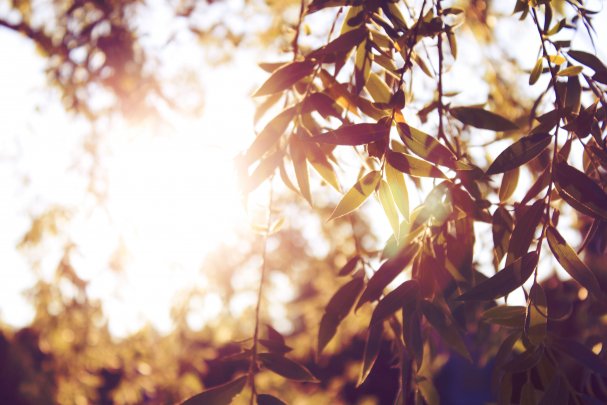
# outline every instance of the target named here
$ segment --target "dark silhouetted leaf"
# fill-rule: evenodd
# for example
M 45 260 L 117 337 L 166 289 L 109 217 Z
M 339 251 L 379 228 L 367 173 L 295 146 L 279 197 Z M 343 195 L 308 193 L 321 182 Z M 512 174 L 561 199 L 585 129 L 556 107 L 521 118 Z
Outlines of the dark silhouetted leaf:
M 554 337 L 552 341 L 552 347 L 567 355 L 585 367 L 603 376 L 607 376 L 607 363 L 599 357 L 590 349 L 576 341 L 568 339 Z
M 439 334 L 447 343 L 450 346 L 461 355 L 471 361 L 471 357 L 457 328 L 452 317 L 447 315 L 441 307 L 429 301 L 425 300 L 421 302 L 421 308 L 424 315 L 428 321 Z
M 548 310 L 546 296 L 542 287 L 537 283 L 532 286 L 529 295 L 529 302 L 527 314 L 527 318 L 525 332 L 527 337 L 532 344 L 537 346 L 544 342 L 546 335 Z
M 371 324 L 377 323 L 382 321 L 400 309 L 406 304 L 416 300 L 419 290 L 417 281 L 413 280 L 408 280 L 392 291 L 379 301 L 372 315 Z
M 508 372 L 513 373 L 525 371 L 530 369 L 537 365 L 543 356 L 544 350 L 543 346 L 539 346 L 532 350 L 528 350 L 517 356 L 503 366 L 503 369 Z
M 520 405 L 536 405 L 537 403 L 535 396 L 535 389 L 532 382 L 531 381 L 527 381 L 523 386 L 522 388 Z
M 492 230 L 494 247 L 496 254 L 497 263 L 501 262 L 502 259 L 508 248 L 510 237 L 514 225 L 513 220 L 509 213 L 505 208 L 500 206 L 495 211 L 492 218 Z
M 316 382 L 317 380 L 310 372 L 309 370 L 302 365 L 279 354 L 273 353 L 259 353 L 258 357 L 262 364 L 268 369 L 279 375 L 291 380 Z
M 360 294 L 364 286 L 364 282 L 361 277 L 357 277 L 342 286 L 333 296 L 327 305 L 320 325 L 318 337 L 318 353 L 320 354 L 335 334 L 340 323 L 349 313 Z
M 536 133 L 522 138 L 508 147 L 496 158 L 487 171 L 488 175 L 500 173 L 514 169 L 529 161 L 538 155 L 550 144 L 552 137 L 546 133 Z
M 372 171 L 367 174 L 358 181 L 342 198 L 331 215 L 329 220 L 341 217 L 355 210 L 366 201 L 366 200 L 376 188 L 381 178 L 381 173 L 377 171 Z
M 544 214 L 545 204 L 543 200 L 538 200 L 528 208 L 516 223 L 510 237 L 508 248 L 508 254 L 506 260 L 506 265 L 508 265 L 525 254 L 528 250 L 534 236 L 535 231 Z
M 514 328 L 522 329 L 525 321 L 526 309 L 524 306 L 508 306 L 505 305 L 501 306 L 497 306 L 489 309 L 484 312 L 481 319 L 487 322 L 497 324 L 503 326 Z
M 596 296 L 603 295 L 597 279 L 593 272 L 583 263 L 576 253 L 567 243 L 557 230 L 557 229 L 551 226 L 547 228 L 546 237 L 549 245 L 556 259 L 572 278 L 578 282 L 590 292 Z
M 518 129 L 518 126 L 509 120 L 497 114 L 478 107 L 456 107 L 449 110 L 454 117 L 463 123 L 474 127 L 496 131 L 508 131 Z
M 285 402 L 274 396 L 267 394 L 258 394 L 257 397 L 257 404 L 260 405 L 287 405 Z
M 256 97 L 280 92 L 288 88 L 313 72 L 315 64 L 309 61 L 297 61 L 285 65 L 275 70 L 262 86 L 255 92 L 253 96 Z
M 366 36 L 366 30 L 362 27 L 360 27 L 342 34 L 324 46 L 312 52 L 308 56 L 308 58 L 313 58 L 320 59 L 324 61 L 331 61 L 331 59 L 335 59 L 335 54 L 344 55 L 349 53 L 352 49 L 360 44 Z
M 602 62 L 599 58 L 592 54 L 586 52 L 574 50 L 568 51 L 568 55 L 579 62 L 595 71 L 595 80 L 599 81 L 604 84 L 606 84 L 607 74 L 607 68 Z
M 294 108 L 288 108 L 280 113 L 269 122 L 255 139 L 247 151 L 245 157 L 245 164 L 249 165 L 257 160 L 276 145 L 281 137 L 285 132 L 296 112 Z
M 356 268 L 356 267 L 360 260 L 360 256 L 355 256 L 348 260 L 348 261 L 340 270 L 338 273 L 338 276 L 345 276 L 351 274 Z
M 491 384 L 496 390 L 499 385 L 499 379 L 503 371 L 502 367 L 511 353 L 516 342 L 520 339 L 521 333 L 517 331 L 509 336 L 503 341 L 498 350 L 495 356 L 494 361 L 494 366 L 491 378 Z
M 607 194 L 590 178 L 582 172 L 564 162 L 559 162 L 554 164 L 553 173 L 553 177 L 557 188 L 561 197 L 577 210 L 587 215 L 600 219 L 607 220 Z
M 197 395 L 191 397 L 182 403 L 182 405 L 228 405 L 232 403 L 233 398 L 239 394 L 245 386 L 247 380 L 247 376 L 243 376 L 222 385 L 214 387 Z
M 370 123 L 360 123 L 362 124 L 346 125 L 342 126 L 335 130 L 317 135 L 309 139 L 310 140 L 315 142 L 339 145 L 348 145 L 352 146 L 365 144 L 386 139 L 388 133 L 388 129 L 384 124 Z
M 383 323 L 380 322 L 375 324 L 371 325 L 365 345 L 363 362 L 357 386 L 360 386 L 366 380 L 376 360 L 379 353 L 383 331 Z
M 419 177 L 447 178 L 438 168 L 427 162 L 410 155 L 388 150 L 386 156 L 389 164 L 398 170 L 409 175 Z
M 455 299 L 460 300 L 493 300 L 504 296 L 522 285 L 531 275 L 537 265 L 538 260 L 538 256 L 536 252 L 530 252 L 525 255 L 504 268 L 488 279 L 486 279 Z
M 423 360 L 423 338 L 421 334 L 421 318 L 417 308 L 417 301 L 408 301 L 404 303 L 402 310 L 403 328 L 403 339 L 408 350 L 413 359 L 415 359 L 418 369 L 421 368 Z
M 576 115 L 579 113 L 581 106 L 581 96 L 582 90 L 579 77 L 577 76 L 570 76 L 567 81 L 565 103 L 565 108 L 568 113 Z

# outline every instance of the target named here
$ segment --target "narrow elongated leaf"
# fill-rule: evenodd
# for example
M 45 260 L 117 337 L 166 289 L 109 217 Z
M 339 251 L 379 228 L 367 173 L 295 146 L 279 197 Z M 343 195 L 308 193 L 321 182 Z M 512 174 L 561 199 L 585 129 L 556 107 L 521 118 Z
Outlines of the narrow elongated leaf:
M 502 366 L 505 364 L 508 357 L 511 353 L 515 344 L 519 339 L 521 335 L 520 331 L 517 331 L 508 336 L 502 343 L 499 348 L 495 357 L 493 370 L 491 378 L 491 384 L 494 389 L 497 389 L 499 386 L 499 380 L 502 373 Z
M 324 152 L 320 149 L 318 145 L 310 142 L 303 143 L 305 148 L 307 158 L 309 162 L 319 175 L 330 185 L 336 190 L 340 191 L 339 183 L 334 169 Z
M 464 343 L 463 339 L 454 322 L 452 316 L 448 316 L 441 307 L 432 302 L 425 300 L 421 302 L 421 308 L 424 315 L 428 321 L 432 326 L 447 343 L 450 346 L 461 355 L 471 361 L 470 353 Z
M 592 350 L 576 341 L 568 339 L 554 337 L 552 341 L 552 347 L 567 355 L 578 362 L 585 367 L 603 376 L 607 376 L 607 363 L 595 354 Z
M 300 364 L 279 354 L 273 353 L 259 353 L 258 358 L 265 367 L 277 374 L 289 379 L 297 381 L 303 381 L 316 382 L 317 380 L 310 372 L 307 368 Z
M 515 357 L 510 361 L 503 366 L 504 370 L 511 373 L 515 373 L 524 371 L 529 370 L 537 365 L 541 359 L 544 353 L 544 349 L 543 346 L 539 346 L 534 349 L 526 351 L 519 355 Z
M 547 329 L 547 322 L 548 310 L 546 296 L 542 287 L 537 283 L 532 286 L 529 295 L 529 299 L 530 301 L 528 306 L 526 326 L 526 335 L 531 343 L 537 346 L 545 341 Z
M 590 68 L 595 71 L 596 75 L 607 77 L 607 68 L 599 58 L 592 54 L 586 52 L 574 50 L 568 51 L 568 55 L 577 61 Z
M 505 202 L 512 196 L 515 191 L 518 184 L 519 176 L 520 172 L 520 168 L 516 168 L 505 172 L 503 176 L 501 185 L 499 191 L 499 198 L 501 202 Z
M 388 163 L 385 167 L 386 178 L 395 203 L 398 209 L 406 220 L 409 221 L 409 198 L 406 183 L 402 172 L 399 171 L 393 167 Z
M 510 237 L 508 248 L 508 255 L 506 259 L 506 265 L 508 265 L 525 254 L 528 250 L 534 237 L 535 231 L 544 214 L 545 204 L 543 200 L 537 200 L 534 204 L 530 206 L 517 222 Z
M 492 232 L 495 252 L 496 254 L 497 263 L 501 262 L 502 259 L 508 248 L 510 238 L 514 224 L 511 216 L 505 208 L 500 206 L 495 211 L 492 218 Z
M 397 123 L 397 129 L 401 138 L 405 144 L 411 151 L 424 159 L 433 163 L 455 169 L 455 165 L 456 159 L 452 152 L 445 146 L 433 137 L 404 123 Z
M 378 75 L 376 73 L 372 72 L 369 77 L 366 88 L 369 93 L 375 102 L 382 103 L 389 103 L 392 96 L 390 89 L 383 79 Z
M 360 257 L 357 255 L 348 260 L 348 261 L 340 270 L 338 273 L 338 276 L 345 276 L 351 274 L 356 268 L 356 267 L 360 260 Z
M 536 133 L 520 139 L 508 147 L 496 158 L 487 171 L 488 175 L 500 173 L 514 169 L 529 161 L 538 155 L 550 144 L 552 137 L 546 133 Z
M 530 252 L 525 255 L 504 268 L 488 279 L 481 282 L 455 299 L 459 300 L 493 300 L 504 296 L 522 285 L 531 275 L 537 266 L 538 256 L 536 252 Z
M 269 394 L 258 394 L 257 397 L 257 404 L 260 405 L 287 405 L 285 402 L 276 397 Z
M 336 55 L 346 56 L 352 49 L 360 44 L 366 36 L 366 30 L 362 27 L 358 28 L 344 33 L 333 40 L 324 46 L 312 52 L 308 56 L 308 58 L 313 58 L 320 59 L 324 62 L 331 62 L 334 60 Z
M 379 269 L 373 275 L 368 282 L 366 288 L 362 294 L 357 304 L 356 309 L 357 309 L 365 303 L 376 300 L 380 297 L 383 291 L 388 284 L 393 281 L 400 272 L 407 266 L 418 249 L 418 245 L 413 243 L 407 245 L 394 257 L 389 259 L 381 265 Z
M 246 179 L 243 188 L 246 192 L 250 192 L 256 188 L 271 176 L 282 161 L 283 157 L 283 151 L 277 151 L 269 156 L 263 159 L 255 169 L 248 179 Z
M 557 76 L 568 76 L 566 77 L 572 76 L 576 76 L 580 74 L 582 72 L 583 68 L 580 66 L 570 66 L 557 72 Z
M 244 158 L 246 165 L 249 165 L 257 160 L 267 152 L 277 145 L 280 138 L 285 132 L 296 112 L 294 108 L 288 108 L 280 113 L 269 122 L 262 130 L 255 139 L 247 151 Z
M 587 215 L 600 219 L 607 220 L 607 194 L 590 178 L 584 173 L 571 166 L 564 162 L 559 162 L 554 164 L 553 173 L 553 177 L 558 191 L 562 198 L 570 204 L 575 209 Z
M 381 299 L 373 312 L 371 320 L 371 325 L 382 321 L 400 309 L 405 305 L 417 299 L 419 289 L 417 281 L 413 280 L 408 280 L 392 291 L 382 299 Z
M 397 239 L 399 238 L 399 234 L 400 224 L 398 213 L 396 207 L 389 185 L 384 180 L 380 180 L 378 191 L 378 197 L 381 204 L 392 228 L 394 234 Z
M 256 97 L 280 92 L 288 88 L 313 72 L 315 64 L 309 61 L 296 61 L 282 66 L 274 71 L 262 86 L 255 92 L 253 96 Z
M 411 356 L 416 362 L 418 371 L 421 367 L 423 362 L 423 339 L 421 333 L 421 317 L 417 309 L 417 301 L 412 301 L 410 302 L 405 302 L 402 309 L 403 329 L 403 340 Z
M 320 354 L 334 336 L 338 327 L 341 322 L 349 313 L 360 294 L 364 286 L 364 282 L 361 276 L 353 279 L 341 287 L 333 296 L 326 307 L 320 324 L 318 336 L 318 353 Z
M 409 175 L 419 177 L 448 178 L 438 168 L 427 162 L 410 155 L 389 150 L 386 154 L 387 159 L 389 164 L 398 170 Z
M 526 309 L 524 306 L 508 306 L 505 305 L 501 306 L 497 306 L 489 309 L 484 312 L 481 319 L 487 322 L 497 324 L 503 326 L 514 328 L 522 329 L 525 321 Z
M 581 96 L 582 90 L 580 80 L 578 76 L 570 76 L 567 81 L 566 89 L 565 106 L 566 111 L 571 114 L 576 115 L 579 113 L 581 106 Z
M 381 178 L 381 173 L 377 171 L 372 171 L 367 174 L 358 181 L 342 198 L 331 215 L 329 220 L 341 217 L 357 209 L 371 194 L 376 188 Z
M 310 189 L 308 167 L 302 140 L 301 142 L 297 137 L 291 137 L 290 142 L 290 153 L 294 170 L 301 195 L 306 199 L 311 206 L 312 204 L 312 199 Z
M 590 292 L 596 296 L 603 295 L 599 283 L 595 275 L 581 260 L 575 251 L 567 243 L 555 227 L 549 226 L 546 232 L 546 237 L 551 250 L 557 260 L 572 278 L 578 282 Z
M 543 57 L 542 57 L 538 59 L 531 72 L 529 80 L 529 84 L 532 85 L 536 83 L 540 76 L 542 72 L 543 62 Z
M 243 376 L 222 385 L 214 387 L 197 395 L 191 397 L 182 403 L 182 405 L 228 405 L 232 403 L 233 398 L 239 394 L 245 386 L 247 380 L 247 376 Z
M 523 386 L 522 388 L 520 405 L 537 405 L 537 403 L 535 395 L 535 389 L 532 382 L 531 381 L 527 381 Z
M 317 135 L 309 139 L 310 140 L 315 142 L 332 144 L 337 145 L 348 145 L 352 146 L 365 144 L 386 139 L 388 133 L 388 129 L 385 125 L 376 123 L 360 123 L 362 124 L 346 125 L 342 126 L 335 130 Z
M 478 128 L 496 131 L 508 131 L 518 129 L 518 126 L 511 121 L 497 114 L 478 107 L 457 107 L 449 109 L 451 115 L 463 123 Z
M 371 325 L 365 345 L 363 363 L 357 386 L 360 386 L 366 380 L 376 360 L 379 353 L 383 331 L 383 323 L 380 322 L 375 324 Z

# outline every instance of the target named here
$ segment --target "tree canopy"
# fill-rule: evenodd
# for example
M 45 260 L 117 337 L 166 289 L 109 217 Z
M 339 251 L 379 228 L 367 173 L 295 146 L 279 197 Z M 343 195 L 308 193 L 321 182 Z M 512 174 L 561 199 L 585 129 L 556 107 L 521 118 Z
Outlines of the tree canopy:
M 211 29 L 196 27 L 196 9 L 209 10 L 216 2 L 179 2 L 174 17 L 186 19 L 195 35 L 211 35 L 202 47 L 253 40 L 255 46 L 282 52 L 270 61 L 259 61 L 267 79 L 254 91 L 256 136 L 235 159 L 244 198 L 268 194 L 266 213 L 256 236 L 244 235 L 210 255 L 203 267 L 214 272 L 213 284 L 227 303 L 246 273 L 256 279 L 249 308 L 235 320 L 227 310 L 199 331 L 186 322 L 196 291 L 175 308 L 176 331 L 164 337 L 148 329 L 116 345 L 101 322 L 101 306 L 87 297 L 86 285 L 73 270 L 68 248 L 56 271 L 77 290 L 72 297 L 63 297 L 59 287 L 41 281 L 33 294 L 38 313 L 31 327 L 0 337 L 3 381 L 44 382 L 33 388 L 8 391 L 13 403 L 31 403 L 47 397 L 62 403 L 80 397 L 80 402 L 217 404 L 346 403 L 444 404 L 497 402 L 501 404 L 604 403 L 607 399 L 607 270 L 605 256 L 607 249 L 607 67 L 601 57 L 604 39 L 596 35 L 594 19 L 601 5 L 578 1 L 315 0 L 283 3 L 248 1 L 241 12 L 248 17 L 261 8 L 272 17 L 270 27 L 287 26 L 274 41 L 250 28 L 239 33 L 229 23 L 215 22 Z M 163 91 L 164 81 L 149 66 L 130 13 L 143 3 L 78 1 L 54 6 L 59 12 L 52 32 L 31 22 L 32 5 L 26 1 L 10 5 L 21 16 L 18 22 L 0 19 L 1 26 L 23 33 L 48 55 L 50 82 L 60 87 L 67 107 L 94 120 L 110 111 L 92 109 L 89 91 L 99 85 L 110 90 L 120 105 L 133 106 L 133 97 L 150 102 L 141 92 L 154 92 L 171 105 L 179 105 Z M 292 296 L 281 300 L 279 277 L 285 276 L 295 288 Z M 286 334 L 273 321 L 281 310 L 292 326 Z M 385 242 L 377 239 L 384 227 L 391 234 Z

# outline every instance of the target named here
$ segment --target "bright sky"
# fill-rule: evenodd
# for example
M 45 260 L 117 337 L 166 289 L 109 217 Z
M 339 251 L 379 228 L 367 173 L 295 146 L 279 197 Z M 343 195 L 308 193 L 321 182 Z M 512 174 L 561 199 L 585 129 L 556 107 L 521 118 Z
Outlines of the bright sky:
M 170 127 L 118 123 L 103 137 L 105 146 L 103 167 L 107 168 L 108 201 L 102 209 L 87 192 L 87 175 L 74 163 L 82 160 L 82 142 L 87 133 L 87 125 L 66 114 L 57 101 L 57 93 L 48 89 L 44 74 L 44 61 L 37 56 L 31 43 L 4 29 L 0 29 L 0 60 L 12 62 L 0 64 L 0 267 L 0 320 L 16 327 L 27 325 L 33 316 L 32 308 L 22 294 L 36 279 L 31 269 L 35 268 L 43 278 L 50 279 L 60 258 L 62 241 L 56 240 L 37 251 L 20 252 L 15 248 L 30 226 L 31 218 L 51 206 L 77 208 L 75 217 L 70 220 L 66 232 L 80 248 L 73 261 L 79 276 L 91 281 L 88 291 L 92 298 L 101 298 L 113 333 L 119 336 L 135 331 L 148 320 L 163 332 L 171 329 L 170 308 L 175 296 L 185 289 L 207 285 L 199 266 L 207 253 L 220 242 L 231 238 L 233 227 L 247 225 L 249 220 L 240 202 L 231 165 L 233 155 L 245 148 L 253 135 L 253 108 L 248 96 L 266 75 L 254 66 L 261 58 L 253 52 L 239 52 L 231 65 L 212 70 L 204 64 L 204 57 L 198 44 L 167 46 L 161 55 L 175 61 L 167 69 L 194 68 L 200 72 L 206 99 L 204 114 L 199 118 L 173 117 Z M 165 13 L 157 12 L 146 17 L 154 28 L 146 39 L 147 45 L 154 47 L 165 42 L 170 33 Z M 125 253 L 122 264 L 128 271 L 117 273 L 107 265 L 121 248 Z M 199 306 L 210 315 L 217 310 L 218 301 L 212 296 Z M 606 37 L 605 12 L 596 18 L 599 39 Z M 228 8 L 240 2 L 228 1 Z

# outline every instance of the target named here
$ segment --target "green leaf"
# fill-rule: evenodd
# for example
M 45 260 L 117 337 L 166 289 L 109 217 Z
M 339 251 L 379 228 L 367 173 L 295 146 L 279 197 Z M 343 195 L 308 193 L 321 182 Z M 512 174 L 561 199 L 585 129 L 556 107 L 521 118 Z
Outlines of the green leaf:
M 397 123 L 397 129 L 401 138 L 407 147 L 417 155 L 424 159 L 433 163 L 455 169 L 456 158 L 450 150 L 433 137 L 404 123 Z
M 411 260 L 418 249 L 418 245 L 413 243 L 412 243 L 405 246 L 397 255 L 383 263 L 368 281 L 367 286 L 360 298 L 357 304 L 356 309 L 360 308 L 364 303 L 376 300 L 380 297 L 383 291 L 388 284 L 393 281 L 400 272 L 404 270 Z
M 377 358 L 381 345 L 383 330 L 383 323 L 380 322 L 375 324 L 371 325 L 365 345 L 363 363 L 357 386 L 362 385 L 368 376 Z
M 522 138 L 515 142 L 500 153 L 500 155 L 496 158 L 487 171 L 487 175 L 491 175 L 508 171 L 516 168 L 531 160 L 542 152 L 550 143 L 552 139 L 551 135 L 546 133 L 537 133 Z
M 267 95 L 283 91 L 290 87 L 302 79 L 310 75 L 313 71 L 315 67 L 315 64 L 309 61 L 296 61 L 282 66 L 274 71 L 266 81 L 252 96 L 255 97 Z
M 518 126 L 509 120 L 497 114 L 478 107 L 457 107 L 449 109 L 451 115 L 463 123 L 478 128 L 496 131 L 509 131 L 518 129 Z
M 285 402 L 274 396 L 267 394 L 258 394 L 257 397 L 257 404 L 260 405 L 287 405 Z
M 405 305 L 416 300 L 418 296 L 419 289 L 417 281 L 413 280 L 407 280 L 388 294 L 382 299 L 381 299 L 373 312 L 371 319 L 371 324 L 379 323 L 400 309 Z
M 498 272 L 492 277 L 481 282 L 463 294 L 456 298 L 456 300 L 493 300 L 504 296 L 522 285 L 531 275 L 537 266 L 538 260 L 538 256 L 536 252 L 529 252 Z
M 331 215 L 329 220 L 335 219 L 348 214 L 355 210 L 365 202 L 365 201 L 376 188 L 381 178 L 381 173 L 378 171 L 372 171 L 367 174 L 358 181 L 342 198 Z
M 357 277 L 342 286 L 333 296 L 327 305 L 321 321 L 318 337 L 318 353 L 320 354 L 334 336 L 341 321 L 348 315 L 359 296 L 364 286 L 364 282 L 361 277 Z
M 262 364 L 268 369 L 279 375 L 291 380 L 300 381 L 317 382 L 318 380 L 311 374 L 309 370 L 302 365 L 279 354 L 273 353 L 259 353 L 258 357 Z
M 380 180 L 379 187 L 377 192 L 379 200 L 392 228 L 394 234 L 397 239 L 399 238 L 399 234 L 400 224 L 398 213 L 396 207 L 389 185 L 384 180 Z
M 425 300 L 421 302 L 421 308 L 424 315 L 428 321 L 444 340 L 458 353 L 469 360 L 472 361 L 470 354 L 459 332 L 452 316 L 446 313 L 444 309 L 432 302 Z
M 580 171 L 564 162 L 557 162 L 553 168 L 553 179 L 561 197 L 577 210 L 587 215 L 594 217 L 598 219 L 607 220 L 607 195 L 596 182 Z
M 599 357 L 590 349 L 576 341 L 568 339 L 553 337 L 551 346 L 575 360 L 588 369 L 594 371 L 594 372 L 603 376 L 607 376 L 607 363 Z
M 525 321 L 526 309 L 524 306 L 510 306 L 505 305 L 501 306 L 497 306 L 489 309 L 484 312 L 481 318 L 483 321 L 513 328 L 522 329 Z
M 555 227 L 549 226 L 546 232 L 546 237 L 551 250 L 557 260 L 569 275 L 591 293 L 598 297 L 603 295 L 598 281 L 595 275 L 581 260 L 576 253 L 567 243 Z
M 377 141 L 386 139 L 388 135 L 388 129 L 385 125 L 376 123 L 360 123 L 362 124 L 344 125 L 335 130 L 314 136 L 308 140 L 316 142 L 338 145 L 348 145 L 353 146 L 366 144 Z
M 182 403 L 182 405 L 228 405 L 232 403 L 233 398 L 241 392 L 245 385 L 247 380 L 247 376 L 243 376 L 222 385 L 214 387 L 208 390 L 191 397 Z
M 395 203 L 398 209 L 406 220 L 409 221 L 409 198 L 406 184 L 403 173 L 396 169 L 388 163 L 385 167 L 386 178 Z
M 389 164 L 398 170 L 409 175 L 419 177 L 448 178 L 438 168 L 427 162 L 410 155 L 389 150 L 387 150 L 386 157 Z

